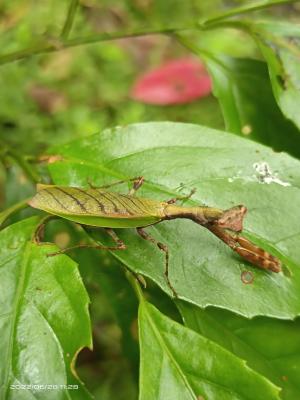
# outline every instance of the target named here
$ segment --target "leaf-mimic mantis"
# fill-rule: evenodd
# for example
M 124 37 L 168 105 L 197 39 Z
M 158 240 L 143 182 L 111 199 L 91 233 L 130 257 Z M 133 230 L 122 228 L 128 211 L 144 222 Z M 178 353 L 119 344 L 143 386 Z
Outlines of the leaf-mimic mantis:
M 247 210 L 245 206 L 239 205 L 224 211 L 217 208 L 201 206 L 189 207 L 180 206 L 175 204 L 177 200 L 191 197 L 193 190 L 189 196 L 174 198 L 167 201 L 158 201 L 133 196 L 143 183 L 143 177 L 131 179 L 135 184 L 127 195 L 106 190 L 109 186 L 98 188 L 92 187 L 85 189 L 52 185 L 41 185 L 37 193 L 28 203 L 33 207 L 45 211 L 50 214 L 61 217 L 80 224 L 97 227 L 104 227 L 115 242 L 115 246 L 78 245 L 73 247 L 91 247 L 112 250 L 122 250 L 126 248 L 125 243 L 118 238 L 112 228 L 135 228 L 141 237 L 154 243 L 165 255 L 165 272 L 166 281 L 176 297 L 176 292 L 171 283 L 168 276 L 169 260 L 169 251 L 167 246 L 153 238 L 144 228 L 163 221 L 181 218 L 189 219 L 206 228 L 219 238 L 242 257 L 257 267 L 275 272 L 281 272 L 281 263 L 277 258 L 254 244 L 240 234 L 243 226 L 243 219 Z M 64 253 L 72 248 L 68 248 L 49 255 Z

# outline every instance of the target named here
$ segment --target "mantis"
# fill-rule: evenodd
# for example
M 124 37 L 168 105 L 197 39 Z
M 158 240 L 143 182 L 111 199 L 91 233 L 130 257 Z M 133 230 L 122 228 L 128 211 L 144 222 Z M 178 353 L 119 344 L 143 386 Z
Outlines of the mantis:
M 142 238 L 151 242 L 159 248 L 165 255 L 165 264 L 164 273 L 166 281 L 175 297 L 177 294 L 169 279 L 169 250 L 166 244 L 159 242 L 147 232 L 145 228 L 163 221 L 181 218 L 188 219 L 210 231 L 243 258 L 257 267 L 277 273 L 281 271 L 281 263 L 277 258 L 248 240 L 240 234 L 243 228 L 243 220 L 247 210 L 246 206 L 238 205 L 227 210 L 204 206 L 184 207 L 176 204 L 178 200 L 188 199 L 194 194 L 194 190 L 187 196 L 181 196 L 164 201 L 152 200 L 134 196 L 136 192 L 144 182 L 143 176 L 127 180 L 133 182 L 133 186 L 127 195 L 106 190 L 110 187 L 126 181 L 119 181 L 107 186 L 97 187 L 90 185 L 90 189 L 83 189 L 76 187 L 72 187 L 52 185 L 39 185 L 37 193 L 29 202 L 30 207 L 42 210 L 50 214 L 84 225 L 104 228 L 114 242 L 115 246 L 89 245 L 79 245 L 60 250 L 47 256 L 52 256 L 63 253 L 78 247 L 90 247 L 114 251 L 126 249 L 126 245 L 117 235 L 113 228 L 135 228 L 137 232 Z

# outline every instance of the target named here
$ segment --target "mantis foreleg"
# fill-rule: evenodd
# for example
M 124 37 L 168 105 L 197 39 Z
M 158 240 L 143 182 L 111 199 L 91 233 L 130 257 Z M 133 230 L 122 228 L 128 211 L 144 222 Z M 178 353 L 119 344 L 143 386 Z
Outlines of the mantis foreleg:
M 266 251 L 257 246 L 253 243 L 244 237 L 239 235 L 234 232 L 229 231 L 220 227 L 215 224 L 205 226 L 214 234 L 218 237 L 225 243 L 234 251 L 242 257 L 251 263 L 263 269 L 269 270 L 277 273 L 281 271 L 281 266 L 279 260 Z

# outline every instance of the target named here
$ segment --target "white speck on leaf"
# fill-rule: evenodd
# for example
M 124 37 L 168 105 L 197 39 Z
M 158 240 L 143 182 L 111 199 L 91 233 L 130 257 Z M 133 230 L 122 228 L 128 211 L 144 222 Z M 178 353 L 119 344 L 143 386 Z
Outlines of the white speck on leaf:
M 242 170 L 238 170 L 235 176 L 231 177 L 228 178 L 228 182 L 231 183 L 239 179 L 247 180 L 248 181 L 252 181 L 252 178 L 245 178 L 247 177 L 243 176 L 243 172 Z
M 285 182 L 278 178 L 278 174 L 277 173 L 273 173 L 270 167 L 267 162 L 263 161 L 252 164 L 254 165 L 253 166 L 253 167 L 256 172 L 256 177 L 259 181 L 261 183 L 268 184 L 272 183 L 276 183 L 283 186 L 291 186 L 290 182 Z
M 258 182 L 262 184 L 268 184 L 275 183 L 284 186 L 291 186 L 290 182 L 285 182 L 279 178 L 277 172 L 273 172 L 267 162 L 263 161 L 253 163 L 253 167 L 256 173 L 251 175 L 245 175 L 243 170 L 238 170 L 234 176 L 227 178 L 228 182 L 232 183 L 237 180 L 242 180 L 245 182 Z

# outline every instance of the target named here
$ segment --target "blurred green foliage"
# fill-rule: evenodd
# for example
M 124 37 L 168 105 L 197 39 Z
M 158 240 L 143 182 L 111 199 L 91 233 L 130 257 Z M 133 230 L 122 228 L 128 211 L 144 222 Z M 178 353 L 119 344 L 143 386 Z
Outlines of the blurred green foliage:
M 94 133 L 108 127 L 136 122 L 166 120 L 198 123 L 220 129 L 224 126 L 218 104 L 212 96 L 186 106 L 160 107 L 146 105 L 130 100 L 128 95 L 134 81 L 139 74 L 152 68 L 167 59 L 191 54 L 171 38 L 162 36 L 147 36 L 138 38 L 130 38 L 103 43 L 96 43 L 47 54 L 30 57 L 16 63 L 9 63 L 1 66 L 0 81 L 1 92 L 0 101 L 0 139 L 20 149 L 25 154 L 39 154 L 52 144 L 63 143 L 73 138 Z M 211 15 L 220 10 L 248 2 L 211 0 L 202 2 L 193 0 L 185 1 L 135 0 L 102 2 L 94 0 L 80 1 L 70 38 L 100 32 L 127 31 L 144 28 L 151 29 L 170 26 L 175 27 L 187 27 L 204 15 Z M 63 25 L 69 2 L 56 0 L 35 2 L 15 0 L 3 2 L 0 6 L 0 37 L 1 55 L 45 41 L 54 41 L 59 35 Z M 218 53 L 243 56 L 258 56 L 257 50 L 252 41 L 243 33 L 231 30 L 221 32 L 216 31 L 197 34 L 196 39 L 200 46 L 207 46 Z M 287 6 L 283 9 L 287 12 L 294 6 Z
M 49 179 L 44 165 L 38 163 L 39 159 L 52 145 L 65 143 L 72 139 L 93 134 L 106 128 L 138 122 L 167 120 L 194 123 L 221 129 L 225 126 L 218 102 L 213 96 L 185 105 L 166 107 L 150 106 L 131 100 L 129 95 L 131 87 L 138 76 L 169 59 L 190 55 L 189 51 L 171 37 L 160 35 L 153 35 L 91 44 L 26 58 L 21 61 L 0 65 L 0 156 L 9 146 L 24 156 L 25 161 L 36 167 L 45 182 Z M 138 375 L 138 351 L 135 315 L 137 306 L 136 298 L 126 281 L 118 263 L 105 253 L 74 252 L 73 257 L 80 264 L 80 271 L 91 298 L 91 315 L 93 324 L 94 352 L 84 351 L 79 357 L 79 374 L 95 397 L 102 400 L 115 398 L 127 400 L 136 398 Z M 188 28 L 202 18 L 233 7 L 253 3 L 245 0 L 103 0 L 80 0 L 70 37 L 74 38 L 104 32 L 127 32 L 144 29 Z M 70 3 L 66 0 L 39 1 L 19 0 L 5 0 L 0 5 L 0 46 L 2 55 L 39 44 L 50 43 L 59 46 L 57 39 L 61 33 Z M 221 55 L 262 58 L 252 38 L 240 31 L 228 29 L 193 33 L 194 40 L 199 46 Z M 11 157 L 0 163 L 0 208 L 5 208 L 31 195 L 34 191 L 34 184 Z M 87 238 L 84 233 L 75 229 L 65 222 L 59 222 L 50 226 L 46 233 L 46 240 L 59 242 L 65 240 L 72 244 Z M 297 20 L 296 11 L 300 9 L 298 3 L 259 11 L 255 15 L 276 18 L 284 15 L 286 19 Z M 150 287 L 150 295 L 160 309 L 180 320 L 170 301 L 156 288 Z M 8 221 L 13 222 L 33 212 L 26 211 Z M 95 264 L 99 266 L 99 270 L 95 270 Z
M 18 62 L 1 66 L 0 83 L 1 87 L 0 110 L 0 121 L 1 127 L 0 138 L 29 154 L 39 154 L 50 144 L 62 143 L 79 136 L 91 134 L 110 126 L 121 125 L 137 121 L 158 120 L 190 121 L 218 127 L 222 127 L 222 118 L 216 101 L 212 98 L 183 107 L 160 108 L 136 103 L 128 98 L 129 91 L 138 74 L 156 65 L 165 59 L 189 53 L 169 38 L 159 37 L 145 37 L 137 39 L 131 38 L 108 43 L 95 44 L 66 50 L 48 55 L 41 55 Z M 181 17 L 181 9 L 185 10 L 187 17 L 192 15 L 192 1 L 189 7 L 182 2 L 176 2 L 180 10 L 175 7 L 168 7 L 168 2 L 156 1 L 153 5 L 141 2 L 119 1 L 105 4 L 97 2 L 82 2 L 81 8 L 77 13 L 72 36 L 76 36 L 100 30 L 105 31 L 133 29 L 146 23 L 148 27 L 164 24 L 166 19 L 170 21 L 168 9 L 175 10 L 175 14 Z M 38 40 L 49 40 L 59 34 L 68 5 L 66 1 L 41 2 L 29 6 L 27 1 L 4 2 L 0 11 L 2 15 L 2 33 L 0 41 L 2 53 L 25 47 Z M 148 11 L 152 9 L 151 20 L 146 17 Z

